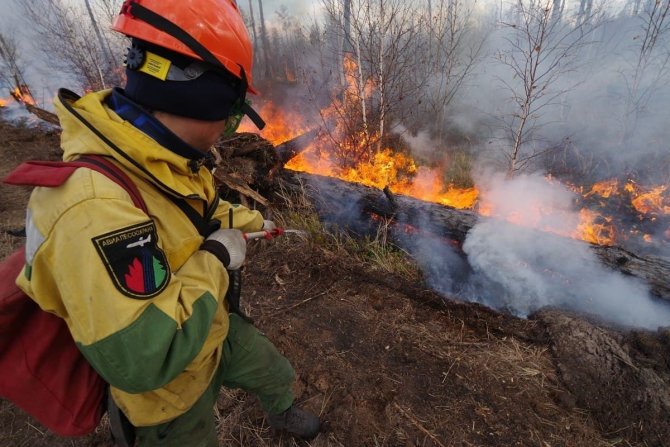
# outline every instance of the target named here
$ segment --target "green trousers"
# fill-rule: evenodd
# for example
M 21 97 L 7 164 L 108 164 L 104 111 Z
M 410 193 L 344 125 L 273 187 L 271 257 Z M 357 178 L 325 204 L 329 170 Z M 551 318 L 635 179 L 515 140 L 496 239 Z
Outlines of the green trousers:
M 169 422 L 155 426 L 136 428 L 137 447 L 219 447 L 217 436 L 213 409 L 221 386 L 232 388 L 240 388 L 257 396 L 264 411 L 271 414 L 280 413 L 290 407 L 294 399 L 292 387 L 296 375 L 289 362 L 259 330 L 235 314 L 230 314 L 230 331 L 225 341 L 221 363 L 208 389 L 188 412 Z

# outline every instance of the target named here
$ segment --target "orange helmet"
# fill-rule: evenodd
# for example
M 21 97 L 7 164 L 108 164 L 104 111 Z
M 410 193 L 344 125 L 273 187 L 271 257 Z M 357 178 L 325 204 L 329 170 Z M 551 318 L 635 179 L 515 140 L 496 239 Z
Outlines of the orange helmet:
M 152 43 L 165 48 L 225 69 L 244 82 L 249 93 L 257 93 L 252 86 L 252 70 L 253 52 L 247 30 L 237 6 L 235 0 L 125 0 L 120 13 L 113 25 L 113 29 L 128 36 Z

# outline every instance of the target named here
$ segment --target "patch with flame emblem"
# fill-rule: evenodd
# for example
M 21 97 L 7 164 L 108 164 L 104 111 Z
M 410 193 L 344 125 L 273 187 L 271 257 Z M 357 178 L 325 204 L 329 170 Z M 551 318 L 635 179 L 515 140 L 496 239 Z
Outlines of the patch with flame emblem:
M 127 296 L 136 299 L 148 299 L 155 296 L 165 289 L 169 281 L 169 267 L 164 252 L 157 246 L 157 235 L 154 223 L 151 221 L 125 228 L 93 238 L 92 240 L 107 269 L 117 289 Z

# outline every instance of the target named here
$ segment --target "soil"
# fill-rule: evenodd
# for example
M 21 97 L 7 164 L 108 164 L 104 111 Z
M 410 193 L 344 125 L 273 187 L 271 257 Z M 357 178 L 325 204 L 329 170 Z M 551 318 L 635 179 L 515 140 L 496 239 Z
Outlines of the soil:
M 221 445 L 246 446 L 565 446 L 670 446 L 670 328 L 655 332 L 617 330 L 579 316 L 548 308 L 525 320 L 492 311 L 486 307 L 438 295 L 418 281 L 381 270 L 377 265 L 355 261 L 343 251 L 330 248 L 309 238 L 287 236 L 281 239 L 253 243 L 243 277 L 243 302 L 252 319 L 293 363 L 298 375 L 295 389 L 298 403 L 319 414 L 324 422 L 321 434 L 311 442 L 296 441 L 269 428 L 255 398 L 239 390 L 223 390 L 216 407 Z M 58 438 L 9 402 L 0 400 L 0 446 L 112 447 L 105 418 L 94 434 L 79 438 Z M 58 133 L 2 122 L 0 114 L 0 177 L 26 158 L 59 158 Z M 21 228 L 29 190 L 0 185 L 0 257 L 23 244 L 23 239 L 6 233 Z

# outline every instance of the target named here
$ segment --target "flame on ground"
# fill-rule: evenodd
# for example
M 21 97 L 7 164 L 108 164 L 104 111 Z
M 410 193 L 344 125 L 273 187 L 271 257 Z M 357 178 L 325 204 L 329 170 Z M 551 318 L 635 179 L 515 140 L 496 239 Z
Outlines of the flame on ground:
M 482 215 L 502 218 L 513 223 L 601 245 L 614 245 L 618 239 L 629 237 L 617 230 L 614 220 L 606 211 L 601 212 L 588 208 L 581 209 L 575 219 L 575 212 L 570 210 L 560 211 L 538 204 L 523 216 L 516 214 L 502 216 L 490 205 L 482 201 L 477 187 L 461 188 L 444 183 L 443 168 L 419 166 L 411 156 L 391 148 L 374 149 L 379 139 L 379 135 L 366 128 L 353 132 L 347 128 L 348 108 L 343 105 L 355 108 L 375 90 L 375 84 L 369 80 L 363 83 L 359 82 L 356 61 L 349 55 L 343 60 L 346 84 L 341 96 L 320 112 L 320 116 L 335 123 L 329 139 L 315 140 L 284 165 L 287 169 L 338 178 L 344 180 L 382 189 L 388 187 L 392 192 L 461 209 L 476 209 Z M 604 203 L 608 200 L 626 198 L 637 212 L 644 216 L 670 215 L 670 199 L 667 185 L 644 188 L 632 181 L 622 182 L 615 178 L 597 182 L 585 193 L 583 187 L 563 184 L 584 199 Z M 300 113 L 288 113 L 270 102 L 265 102 L 258 111 L 268 123 L 261 135 L 276 145 L 292 139 L 308 131 L 310 127 Z M 571 230 L 552 228 L 543 223 L 548 215 L 558 215 L 561 221 L 574 221 Z M 249 121 L 240 126 L 242 131 L 256 131 Z M 654 238 L 648 234 L 641 234 L 642 241 L 653 242 Z M 666 240 L 670 240 L 670 228 L 663 233 Z M 547 182 L 559 181 L 547 175 Z
M 27 86 L 22 85 L 16 87 L 10 92 L 14 99 L 19 102 L 28 105 L 36 105 L 36 102 L 32 96 Z
M 346 168 L 339 167 L 328 153 L 323 152 L 319 153 L 316 149 L 312 148 L 304 151 L 289 161 L 284 167 L 292 170 L 333 177 L 381 189 L 389 187 L 392 192 L 406 195 L 460 209 L 466 209 L 473 208 L 477 200 L 479 193 L 476 188 L 459 188 L 444 184 L 441 173 L 439 169 L 417 165 L 411 156 L 394 152 L 390 147 L 376 153 L 370 160 L 358 162 L 355 166 Z
M 488 216 L 497 215 L 495 210 L 480 200 L 480 191 L 476 188 L 459 188 L 444 183 L 441 169 L 417 165 L 411 156 L 397 152 L 390 148 L 386 148 L 375 154 L 369 161 L 362 161 L 351 167 L 340 167 L 329 152 L 319 150 L 316 142 L 287 163 L 285 167 L 292 170 L 333 177 L 382 189 L 388 186 L 394 193 L 407 195 L 423 200 L 438 203 L 460 209 L 476 209 L 480 214 Z M 624 184 L 616 179 L 608 179 L 595 184 L 585 193 L 578 187 L 570 187 L 574 192 L 583 198 L 610 199 L 618 198 L 627 192 L 632 207 L 643 216 L 658 215 L 670 215 L 670 196 L 666 185 L 644 188 L 629 180 Z M 529 220 L 527 216 L 510 215 L 502 217 L 515 224 L 527 226 L 600 245 L 613 245 L 628 236 L 618 230 L 612 217 L 593 209 L 583 208 L 578 213 L 578 220 L 571 231 L 535 226 L 545 211 L 539 207 L 536 211 L 538 218 Z M 654 238 L 648 234 L 644 234 L 640 236 L 646 243 L 654 243 Z M 670 239 L 670 228 L 665 233 L 665 239 Z M 548 177 L 547 181 L 557 181 Z
M 255 125 L 249 120 L 244 118 L 237 132 L 250 132 L 259 133 L 262 137 L 271 142 L 275 146 L 301 135 L 309 130 L 305 123 L 304 119 L 296 113 L 290 113 L 282 109 L 270 101 L 262 103 L 258 108 L 255 104 L 254 107 L 261 117 L 265 120 L 266 124 L 265 128 L 259 132 Z
M 36 105 L 37 103 L 32 96 L 29 89 L 27 85 L 22 85 L 10 90 L 10 96 L 5 98 L 0 98 L 0 107 L 4 107 L 8 106 L 11 102 L 16 102 L 27 105 Z
M 617 179 L 609 179 L 597 183 L 593 185 L 590 191 L 584 195 L 585 198 L 596 195 L 604 198 L 608 198 L 618 192 L 618 185 L 619 183 Z
M 630 179 L 625 186 L 625 190 L 631 194 L 632 198 L 631 202 L 633 206 L 639 213 L 647 215 L 670 215 L 670 196 L 666 192 L 668 189 L 668 185 L 659 185 L 648 188 L 641 187 Z

